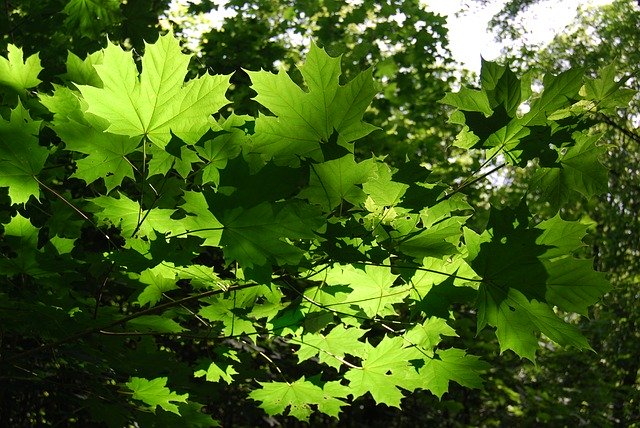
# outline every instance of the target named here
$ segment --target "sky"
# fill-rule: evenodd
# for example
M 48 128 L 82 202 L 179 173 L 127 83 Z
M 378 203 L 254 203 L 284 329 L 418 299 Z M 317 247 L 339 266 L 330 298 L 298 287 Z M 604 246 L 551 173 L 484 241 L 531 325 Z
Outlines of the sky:
M 450 48 L 454 58 L 465 68 L 471 71 L 479 72 L 482 57 L 488 60 L 494 60 L 499 56 L 502 46 L 486 28 L 488 22 L 502 7 L 507 0 L 492 1 L 485 8 L 476 8 L 472 12 L 462 16 L 454 15 L 459 11 L 464 0 L 421 0 L 431 10 L 447 17 L 448 23 Z M 579 6 L 600 5 L 609 3 L 613 0 L 544 0 L 529 8 L 524 15 L 525 22 L 530 31 L 528 35 L 531 42 L 545 44 L 551 41 L 553 37 L 572 21 Z M 223 9 L 209 15 L 193 29 L 195 33 L 201 33 L 214 26 L 220 26 L 225 16 L 230 12 Z M 174 10 L 176 18 L 180 16 L 180 8 L 186 8 L 186 0 L 173 0 L 170 8 Z M 216 4 L 224 5 L 226 0 L 214 0 Z M 197 46 L 197 36 L 193 44 Z
M 450 48 L 455 59 L 461 63 L 469 70 L 479 72 L 481 56 L 488 60 L 494 60 L 499 56 L 502 45 L 486 30 L 486 26 L 491 17 L 500 11 L 505 1 L 493 2 L 485 8 L 476 10 L 467 15 L 456 17 L 455 13 L 461 8 L 462 0 L 428 0 L 424 1 L 429 9 L 447 17 L 448 23 Z M 530 41 L 543 44 L 550 42 L 555 34 L 561 32 L 564 27 L 572 21 L 579 6 L 611 4 L 611 0 L 546 0 L 533 6 L 524 14 L 527 25 L 530 30 Z

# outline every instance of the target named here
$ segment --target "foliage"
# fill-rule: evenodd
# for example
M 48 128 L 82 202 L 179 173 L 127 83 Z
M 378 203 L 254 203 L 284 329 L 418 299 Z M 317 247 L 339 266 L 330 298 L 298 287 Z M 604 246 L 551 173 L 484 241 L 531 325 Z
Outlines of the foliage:
M 586 7 L 579 9 L 575 20 L 547 46 L 528 45 L 525 37 L 523 43 L 511 43 L 505 53 L 510 63 L 520 69 L 531 70 L 557 69 L 581 67 L 592 77 L 599 73 L 602 81 L 616 87 L 622 82 L 635 91 L 627 93 L 631 100 L 627 106 L 612 106 L 599 112 L 600 129 L 604 132 L 601 159 L 607 166 L 609 187 L 607 193 L 587 202 L 580 198 L 563 208 L 565 218 L 589 218 L 594 221 L 590 234 L 588 251 L 593 254 L 596 268 L 605 272 L 612 285 L 612 291 L 591 310 L 592 316 L 580 322 L 579 329 L 598 338 L 594 343 L 595 352 L 580 357 L 553 347 L 544 348 L 539 360 L 544 361 L 538 368 L 505 367 L 496 371 L 496 377 L 511 388 L 509 394 L 503 392 L 506 400 L 511 402 L 514 410 L 511 422 L 533 420 L 543 423 L 561 425 L 579 424 L 584 425 L 624 427 L 638 424 L 638 354 L 638 308 L 637 303 L 639 266 L 637 262 L 638 234 L 637 205 L 638 197 L 638 105 L 639 71 L 638 43 L 639 7 L 635 2 L 615 1 L 600 7 Z M 527 7 L 538 2 L 542 6 L 551 2 L 533 1 L 510 1 L 502 11 L 510 10 L 508 19 L 493 19 L 500 35 L 510 34 L 514 38 L 522 36 L 522 18 L 527 12 Z M 521 194 L 516 183 L 529 181 L 538 173 L 532 169 L 522 171 L 509 187 L 499 191 L 498 198 L 518 201 Z M 548 195 L 530 195 L 529 206 L 542 205 L 548 200 Z M 504 409 L 497 407 L 493 411 L 500 420 Z M 567 402 L 567 407 L 558 408 L 557 401 Z M 595 92 L 589 84 L 584 87 L 585 92 Z M 494 404 L 485 400 L 487 412 Z M 597 91 L 605 91 L 608 85 L 604 84 Z
M 111 41 L 125 43 L 130 47 L 139 49 L 143 47 L 143 41 L 155 38 L 157 33 L 158 16 L 167 8 L 169 0 L 142 0 L 123 2 L 112 0 L 53 0 L 44 2 L 37 0 L 5 1 L 0 8 L 0 50 L 5 51 L 10 43 L 19 46 L 29 53 L 39 52 L 48 72 L 52 74 L 64 72 L 64 60 L 69 51 L 83 57 L 88 53 L 98 50 L 107 33 Z
M 454 187 L 439 181 L 415 161 L 391 167 L 376 155 L 360 160 L 352 153 L 376 128 L 362 119 L 374 94 L 369 70 L 341 83 L 339 61 L 312 44 L 298 83 L 286 73 L 249 72 L 256 100 L 266 111 L 255 115 L 221 115 L 230 76 L 206 74 L 184 82 L 188 60 L 171 33 L 146 46 L 139 69 L 131 53 L 113 43 L 80 61 L 69 55 L 66 73 L 53 90 L 34 88 L 35 57 L 20 58 L 14 46 L 6 60 L 25 88 L 2 82 L 8 114 L 0 120 L 1 203 L 1 293 L 3 403 L 15 395 L 27 401 L 1 416 L 6 425 L 83 423 L 210 426 L 222 416 L 209 409 L 230 396 L 252 400 L 270 416 L 287 415 L 300 420 L 340 416 L 341 410 L 369 396 L 377 403 L 400 408 L 405 397 L 420 389 L 441 397 L 455 384 L 478 389 L 490 365 L 466 349 L 458 310 L 462 305 L 477 313 L 477 332 L 493 327 L 501 348 L 534 361 L 541 335 L 560 345 L 591 349 L 573 322 L 573 313 L 584 314 L 610 287 L 581 254 L 586 227 L 579 222 L 530 212 L 524 201 L 516 208 L 492 207 L 485 223 L 461 192 L 477 175 Z M 603 100 L 621 106 L 629 100 L 624 90 L 584 92 L 582 74 L 575 70 L 545 79 L 543 92 L 534 94 L 507 68 L 487 61 L 482 69 L 482 90 L 465 89 L 442 100 L 456 108 L 451 120 L 464 127 L 456 142 L 463 149 L 476 149 L 517 166 L 535 160 L 559 173 L 549 179 L 578 192 L 587 190 L 587 197 L 601 190 L 597 140 L 585 119 Z M 530 112 L 519 115 L 517 105 L 530 103 Z M 248 414 L 246 423 L 255 425 L 261 416 Z M 560 194 L 558 207 L 570 201 Z M 295 363 L 281 355 L 296 355 Z
M 234 0 L 224 6 L 225 19 L 219 28 L 214 28 L 204 34 L 198 47 L 202 66 L 224 73 L 234 73 L 231 82 L 235 84 L 229 95 L 235 112 L 254 115 L 260 105 L 251 99 L 256 94 L 249 90 L 249 78 L 243 69 L 277 71 L 279 66 L 287 67 L 297 84 L 303 81 L 295 69 L 313 39 L 333 56 L 339 56 L 343 74 L 341 82 L 354 78 L 370 67 L 385 96 L 375 96 L 365 115 L 367 122 L 382 128 L 383 132 L 375 133 L 356 147 L 356 154 L 367 158 L 372 152 L 387 154 L 389 163 L 402 163 L 405 159 L 416 155 L 429 160 L 435 174 L 450 174 L 451 178 L 460 174 L 461 165 L 441 166 L 447 158 L 454 157 L 457 163 L 464 163 L 454 155 L 462 151 L 452 150 L 449 144 L 457 132 L 456 128 L 446 123 L 447 111 L 437 104 L 454 81 L 454 62 L 448 49 L 446 19 L 432 12 L 424 3 L 416 0 L 404 0 L 347 2 L 319 0 L 304 1 Z M 222 7 L 211 0 L 190 4 L 191 13 L 201 13 L 211 10 L 222 12 Z M 175 17 L 180 23 L 185 18 Z M 189 30 L 188 23 L 182 25 Z

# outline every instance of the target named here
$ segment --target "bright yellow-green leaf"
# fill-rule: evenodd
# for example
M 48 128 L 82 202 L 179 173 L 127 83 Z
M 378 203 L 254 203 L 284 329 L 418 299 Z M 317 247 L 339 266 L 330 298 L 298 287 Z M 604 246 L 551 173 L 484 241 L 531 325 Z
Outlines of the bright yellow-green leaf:
M 27 89 L 35 87 L 41 82 L 38 78 L 39 73 L 43 70 L 40 64 L 39 54 L 30 55 L 26 60 L 23 60 L 23 50 L 9 43 L 7 58 L 0 56 L 0 86 L 5 86 L 20 94 L 25 93 Z
M 103 62 L 94 66 L 103 84 L 103 88 L 84 85 L 78 86 L 88 105 L 88 112 L 106 119 L 110 124 L 107 130 L 111 133 L 133 137 L 145 137 L 160 148 L 164 148 L 170 140 L 171 132 L 189 144 L 194 144 L 214 124 L 211 115 L 215 113 L 228 102 L 225 93 L 229 85 L 229 76 L 213 75 L 208 74 L 184 83 L 190 56 L 182 54 L 178 41 L 171 33 L 160 37 L 155 44 L 147 44 L 142 60 L 142 72 L 139 74 L 131 53 L 111 43 L 105 48 Z
M 149 406 L 151 410 L 155 413 L 157 406 L 160 406 L 163 410 L 180 415 L 178 407 L 175 403 L 186 403 L 189 395 L 188 393 L 179 395 L 166 387 L 168 377 L 162 377 L 149 380 L 137 377 L 133 377 L 125 384 L 133 393 L 132 398 L 140 400 Z
M 0 116 L 0 187 L 8 187 L 9 195 L 13 204 L 22 204 L 28 201 L 31 196 L 39 197 L 40 189 L 37 176 L 41 171 L 50 153 L 46 148 L 39 145 L 37 136 L 39 132 L 40 121 L 33 121 L 20 101 L 17 107 L 11 111 L 10 121 L 6 121 Z
M 275 116 L 260 115 L 256 121 L 255 134 L 253 138 L 253 151 L 263 154 L 267 158 L 292 159 L 303 157 L 321 160 L 320 143 L 328 142 L 335 129 L 338 134 L 338 144 L 350 148 L 349 143 L 365 136 L 377 128 L 362 121 L 362 116 L 375 94 L 371 70 L 365 71 L 344 86 L 339 85 L 340 69 L 340 57 L 332 58 L 322 49 L 312 43 L 306 62 L 300 69 L 307 87 L 307 91 L 295 84 L 284 70 L 275 75 L 264 71 L 248 72 L 252 81 L 252 87 L 257 93 L 255 100 L 270 110 Z

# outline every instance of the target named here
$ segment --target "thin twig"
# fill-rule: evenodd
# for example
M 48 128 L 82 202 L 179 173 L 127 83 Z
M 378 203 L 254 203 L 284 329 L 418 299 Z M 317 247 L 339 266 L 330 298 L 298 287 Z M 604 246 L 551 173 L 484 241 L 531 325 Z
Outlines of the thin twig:
M 14 355 L 5 359 L 4 362 L 11 363 L 30 357 L 33 355 L 49 349 L 53 349 L 59 346 L 103 331 L 107 331 L 112 328 L 142 316 L 155 313 L 190 302 L 218 294 L 222 293 L 226 290 L 216 289 L 189 296 L 182 299 L 170 302 L 143 310 L 129 315 L 101 326 L 88 328 L 53 342 L 47 343 L 40 346 Z M 228 290 L 239 290 L 261 285 L 256 283 L 247 283 L 228 288 Z

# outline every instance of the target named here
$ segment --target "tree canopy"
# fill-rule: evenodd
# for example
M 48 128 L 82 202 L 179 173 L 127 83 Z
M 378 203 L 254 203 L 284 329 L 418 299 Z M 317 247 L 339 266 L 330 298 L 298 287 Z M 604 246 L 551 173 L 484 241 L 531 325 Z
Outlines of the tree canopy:
M 205 36 L 198 56 L 186 54 L 173 30 L 160 32 L 159 17 L 167 2 L 69 2 L 6 4 L 0 63 L 0 376 L 0 420 L 4 425 L 209 426 L 309 423 L 377 425 L 403 408 L 415 411 L 428 402 L 435 406 L 412 422 L 456 419 L 456 395 L 472 389 L 501 388 L 494 364 L 547 356 L 545 348 L 560 346 L 573 356 L 596 347 L 578 327 L 611 288 L 598 253 L 588 248 L 593 221 L 576 213 L 576 204 L 591 204 L 608 191 L 607 130 L 601 128 L 636 96 L 610 65 L 588 74 L 580 66 L 548 72 L 534 88 L 528 74 L 485 60 L 478 82 L 453 92 L 444 20 L 415 2 L 229 2 L 236 15 Z M 479 197 L 474 186 L 502 168 L 514 170 L 513 194 L 503 201 Z M 297 52 L 285 33 L 311 38 L 308 48 Z M 204 1 L 190 10 L 192 14 L 214 6 Z M 37 16 L 52 16 L 38 25 Z

